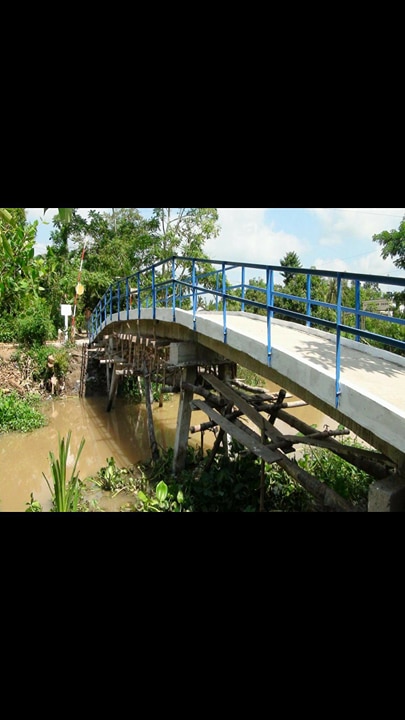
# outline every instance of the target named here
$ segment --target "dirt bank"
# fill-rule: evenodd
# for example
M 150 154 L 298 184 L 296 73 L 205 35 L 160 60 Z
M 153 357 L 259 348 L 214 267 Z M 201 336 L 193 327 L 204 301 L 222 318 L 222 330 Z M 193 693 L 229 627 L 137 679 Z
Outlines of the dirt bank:
M 0 391 L 10 392 L 15 391 L 22 395 L 35 391 L 45 395 L 49 395 L 49 388 L 42 387 L 40 382 L 35 382 L 30 373 L 30 366 L 27 364 L 22 367 L 12 358 L 18 349 L 17 345 L 12 344 L 0 343 Z M 63 389 L 58 390 L 58 395 L 78 395 L 79 393 L 82 359 L 82 350 L 83 340 L 77 340 L 75 347 L 69 348 L 69 364 L 68 371 L 65 376 Z M 59 347 L 57 342 L 50 344 L 54 347 Z

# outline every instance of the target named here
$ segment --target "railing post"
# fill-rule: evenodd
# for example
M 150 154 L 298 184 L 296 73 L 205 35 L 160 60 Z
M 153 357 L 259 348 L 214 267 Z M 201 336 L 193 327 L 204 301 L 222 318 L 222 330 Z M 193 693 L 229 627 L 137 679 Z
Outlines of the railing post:
M 126 279 L 126 306 L 127 320 L 129 320 L 129 315 L 131 307 L 130 298 L 130 284 L 128 276 Z
M 271 309 L 274 304 L 274 272 L 267 267 L 266 270 L 266 290 L 267 312 L 267 346 L 268 366 L 271 367 L 272 355 L 272 349 L 271 326 L 272 319 L 274 315 L 274 311 Z
M 137 277 L 137 292 L 138 296 L 137 300 L 138 310 L 138 319 L 140 319 L 141 313 L 141 295 L 140 276 L 140 272 L 138 272 Z
M 306 290 L 307 294 L 306 313 L 307 315 L 311 316 L 312 312 L 311 307 L 311 283 L 312 277 L 309 273 L 307 276 Z M 306 325 L 307 327 L 311 327 L 311 321 L 307 319 Z
M 242 266 L 241 273 L 242 294 L 242 298 L 241 309 L 243 313 L 245 310 L 245 301 L 244 303 L 245 295 L 245 266 Z
M 336 381 L 335 389 L 336 388 L 335 406 L 338 410 L 341 392 L 340 383 L 341 348 L 341 330 L 342 308 L 342 279 L 339 272 L 337 275 L 337 293 L 336 310 L 337 314 L 336 329 Z
M 226 277 L 225 262 L 222 265 L 222 288 L 223 310 L 223 329 L 224 343 L 227 344 L 227 311 L 226 290 Z
M 173 297 L 172 308 L 172 317 L 174 323 L 176 320 L 176 288 L 175 267 L 175 261 L 173 257 L 172 262 L 172 289 L 173 287 L 172 293 Z
M 155 274 L 155 266 L 153 266 L 152 269 L 152 298 L 153 316 L 154 321 L 156 318 L 156 295 Z
M 355 279 L 355 298 L 356 320 L 356 329 L 361 329 L 361 318 L 359 314 L 361 308 L 360 285 L 360 281 Z M 358 342 L 360 342 L 360 336 L 356 334 L 355 339 Z
M 192 287 L 193 299 L 192 298 L 193 305 L 193 329 L 196 330 L 196 323 L 197 301 L 196 278 L 196 262 L 197 261 L 193 260 L 192 265 L 192 283 L 193 289 Z
M 121 301 L 121 289 L 120 282 L 118 279 L 117 284 L 117 305 L 118 321 L 120 321 L 120 317 L 121 307 L 120 309 Z

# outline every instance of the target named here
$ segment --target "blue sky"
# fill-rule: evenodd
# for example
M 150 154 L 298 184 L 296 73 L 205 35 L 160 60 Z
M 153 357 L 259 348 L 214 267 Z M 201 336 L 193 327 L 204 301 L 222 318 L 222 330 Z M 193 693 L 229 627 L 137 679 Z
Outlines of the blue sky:
M 219 237 L 206 243 L 204 250 L 211 259 L 277 265 L 287 252 L 295 251 L 300 259 L 302 267 L 374 274 L 399 277 L 405 277 L 405 271 L 397 269 L 391 260 L 382 260 L 380 245 L 372 240 L 373 235 L 386 230 L 398 229 L 405 214 L 405 208 L 218 208 L 221 231 Z M 48 243 L 52 225 L 52 218 L 57 212 L 56 208 L 49 209 L 44 217 L 42 208 L 29 208 L 26 215 L 29 221 L 40 220 L 37 236 L 37 252 L 43 252 Z M 140 212 L 148 218 L 152 209 L 139 207 Z M 111 212 L 110 208 L 93 208 L 100 212 Z M 90 209 L 80 209 L 85 217 Z

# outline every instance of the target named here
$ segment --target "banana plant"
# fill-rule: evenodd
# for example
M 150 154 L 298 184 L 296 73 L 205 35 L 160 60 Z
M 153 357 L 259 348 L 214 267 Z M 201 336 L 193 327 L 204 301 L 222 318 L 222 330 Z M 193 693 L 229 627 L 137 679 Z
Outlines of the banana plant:
M 71 220 L 73 209 L 74 208 L 58 208 L 59 216 L 61 220 L 63 223 L 67 223 Z M 49 208 L 44 208 L 44 213 L 46 213 Z
M 73 208 L 58 208 L 60 218 L 63 223 L 69 222 L 72 216 Z M 12 215 L 8 211 L 8 210 L 4 208 L 0 208 L 0 216 L 8 222 L 12 221 Z M 44 208 L 44 214 L 48 209 L 50 208 Z

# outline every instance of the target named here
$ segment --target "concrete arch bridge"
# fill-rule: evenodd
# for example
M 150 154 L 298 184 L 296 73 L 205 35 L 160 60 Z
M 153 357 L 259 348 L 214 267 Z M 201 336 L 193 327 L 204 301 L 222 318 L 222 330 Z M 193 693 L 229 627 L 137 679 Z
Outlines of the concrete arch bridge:
M 290 435 L 287 442 L 275 428 L 275 419 L 292 420 L 286 411 L 285 394 L 291 393 L 336 420 L 339 425 L 353 432 L 374 450 L 358 454 L 355 464 L 365 469 L 373 467 L 376 480 L 370 491 L 369 509 L 379 511 L 402 511 L 405 507 L 405 319 L 393 302 L 385 298 L 399 298 L 405 290 L 405 278 L 264 265 L 174 256 L 151 266 L 130 277 L 116 279 L 94 309 L 91 316 L 88 351 L 107 365 L 110 407 L 120 378 L 126 374 L 149 374 L 151 367 L 165 376 L 181 375 L 181 396 L 175 452 L 175 471 L 180 469 L 184 460 L 193 406 L 205 409 L 209 422 L 216 422 L 226 434 L 240 434 L 240 419 L 232 421 L 201 394 L 197 401 L 196 376 L 204 375 L 208 388 L 222 400 L 222 406 L 234 406 L 254 424 L 257 436 L 244 437 L 245 444 L 257 454 L 281 465 L 294 444 Z M 235 369 L 238 364 L 284 388 L 284 395 L 270 400 L 264 413 L 235 386 Z M 333 437 L 294 425 L 296 430 L 318 443 L 328 443 L 333 451 L 343 446 Z M 381 286 L 391 289 L 373 303 L 367 290 Z M 350 510 L 333 497 L 329 502 L 344 510 Z

